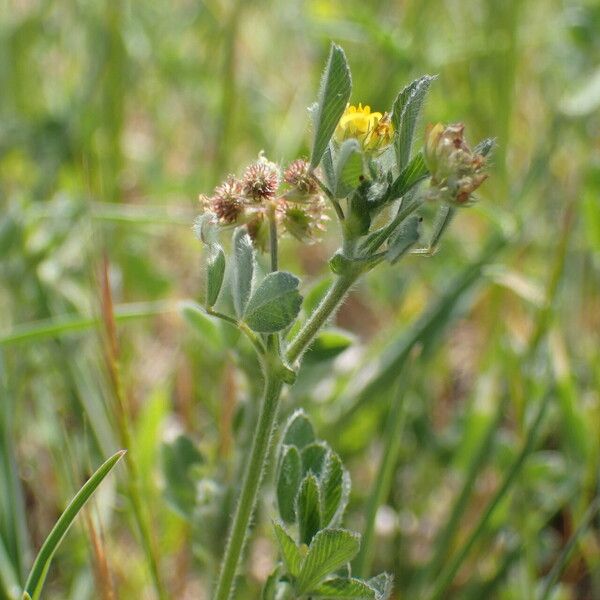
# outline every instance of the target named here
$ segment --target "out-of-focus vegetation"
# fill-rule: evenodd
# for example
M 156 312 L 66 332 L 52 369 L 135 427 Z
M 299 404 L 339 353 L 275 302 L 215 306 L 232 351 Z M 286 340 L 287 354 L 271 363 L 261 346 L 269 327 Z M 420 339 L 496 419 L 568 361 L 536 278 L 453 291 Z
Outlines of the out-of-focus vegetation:
M 341 454 L 355 482 L 346 521 L 360 532 L 385 437 L 397 438 L 397 459 L 387 466 L 393 485 L 377 515 L 373 572 L 393 572 L 397 597 L 428 598 L 443 584 L 443 598 L 591 599 L 600 597 L 600 542 L 597 518 L 585 512 L 598 494 L 600 420 L 600 5 L 593 0 L 421 0 L 360 2 L 274 1 L 151 2 L 2 0 L 0 18 L 0 598 L 15 598 L 46 534 L 87 475 L 118 449 L 117 402 L 106 364 L 100 312 L 102 256 L 108 256 L 119 338 L 122 388 L 133 417 L 132 436 L 145 508 L 151 517 L 161 569 L 170 598 L 206 598 L 216 570 L 255 417 L 260 382 L 249 348 L 230 349 L 232 331 L 196 317 L 179 302 L 201 296 L 201 252 L 190 231 L 199 194 L 264 150 L 272 160 L 288 161 L 307 152 L 307 113 L 331 39 L 344 45 L 354 74 L 353 101 L 388 110 L 398 89 L 421 73 L 437 73 L 423 121 L 464 121 L 471 140 L 495 135 L 499 144 L 478 206 L 457 215 L 438 255 L 379 269 L 352 293 L 336 320 L 357 339 L 351 349 L 314 348 L 283 404 L 286 415 L 300 405 L 313 417 L 318 433 Z M 57 552 L 44 594 L 55 598 L 153 598 L 152 580 L 128 500 L 126 471 L 118 468 Z M 239 597 L 257 598 L 274 558 L 270 496 L 260 509 L 247 559 L 249 576 L 238 584 Z M 322 244 L 300 247 L 293 239 L 283 243 L 281 263 L 302 276 L 307 308 L 316 300 L 333 246 L 326 236 Z M 385 429 L 393 410 L 404 411 L 398 430 Z M 493 502 L 508 476 L 514 476 L 509 492 Z M 542 414 L 533 440 L 531 423 Z

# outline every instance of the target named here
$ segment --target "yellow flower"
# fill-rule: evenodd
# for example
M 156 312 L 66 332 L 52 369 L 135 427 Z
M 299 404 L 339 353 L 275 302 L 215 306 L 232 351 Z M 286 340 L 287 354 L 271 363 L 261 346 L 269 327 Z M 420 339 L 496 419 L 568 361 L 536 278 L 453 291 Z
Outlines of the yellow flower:
M 372 112 L 369 105 L 363 106 L 359 103 L 358 107 L 351 105 L 347 106 L 338 124 L 335 134 L 335 139 L 340 143 L 348 139 L 356 139 L 366 151 L 374 151 L 379 150 L 390 144 L 393 138 L 394 129 L 388 113 Z

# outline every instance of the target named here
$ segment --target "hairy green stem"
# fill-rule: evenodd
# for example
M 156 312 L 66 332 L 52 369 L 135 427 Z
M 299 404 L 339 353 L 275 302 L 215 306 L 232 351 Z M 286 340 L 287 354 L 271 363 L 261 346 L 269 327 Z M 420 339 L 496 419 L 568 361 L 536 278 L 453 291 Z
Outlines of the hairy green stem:
M 357 271 L 342 275 L 337 276 L 323 299 L 298 333 L 289 344 L 286 353 L 286 359 L 290 364 L 296 361 L 311 342 L 319 330 L 342 302 L 349 290 L 358 278 L 361 272 Z
M 270 346 L 265 362 L 265 388 L 259 417 L 242 485 L 242 490 L 237 504 L 229 538 L 226 547 L 213 600 L 229 600 L 232 594 L 236 573 L 244 548 L 251 518 L 257 503 L 258 496 L 268 457 L 279 406 L 279 400 L 284 381 L 284 368 L 281 362 L 278 346 Z M 337 308 L 343 300 L 348 291 L 360 274 L 358 270 L 350 274 L 338 276 L 317 308 L 291 343 L 286 354 L 286 360 L 293 362 L 298 358 L 310 343 L 320 328 Z
M 257 427 L 255 431 L 250 454 L 243 481 L 241 494 L 239 498 L 234 517 L 231 532 L 228 540 L 214 597 L 215 600 L 227 600 L 231 597 L 237 568 L 241 558 L 249 529 L 249 524 L 257 502 L 261 482 L 263 477 L 279 406 L 279 399 L 283 383 L 281 377 L 273 367 L 267 366 L 266 371 L 265 389 Z

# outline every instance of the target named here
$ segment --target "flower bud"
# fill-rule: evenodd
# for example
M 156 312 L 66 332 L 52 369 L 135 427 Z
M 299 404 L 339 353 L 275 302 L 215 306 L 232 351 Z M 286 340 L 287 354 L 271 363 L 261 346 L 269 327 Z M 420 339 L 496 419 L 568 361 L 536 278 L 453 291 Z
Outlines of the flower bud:
M 277 192 L 280 184 L 280 174 L 279 167 L 275 163 L 271 162 L 261 155 L 258 160 L 247 167 L 242 179 L 244 193 L 250 199 L 255 202 L 261 202 L 273 198 Z
M 438 199 L 460 207 L 468 203 L 472 193 L 484 182 L 488 175 L 484 171 L 486 163 L 485 157 L 480 154 L 474 154 L 464 140 L 464 124 L 456 124 L 445 126 L 440 123 L 427 129 L 424 151 L 424 158 L 431 175 L 430 188 L 427 193 L 428 198 L 434 200 Z

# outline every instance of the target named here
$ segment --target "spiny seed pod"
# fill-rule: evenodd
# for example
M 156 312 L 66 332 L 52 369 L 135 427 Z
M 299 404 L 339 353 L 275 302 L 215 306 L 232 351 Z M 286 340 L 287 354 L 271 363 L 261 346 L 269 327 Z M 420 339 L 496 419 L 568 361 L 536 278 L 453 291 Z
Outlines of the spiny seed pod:
M 424 158 L 431 175 L 430 188 L 427 193 L 428 198 L 434 200 L 441 200 L 457 206 L 463 206 L 469 203 L 471 195 L 486 179 L 487 175 L 484 171 L 486 164 L 485 156 L 478 154 L 474 154 L 464 140 L 464 124 L 454 124 L 446 126 L 439 123 L 427 129 L 424 151 Z
M 319 187 L 316 178 L 310 170 L 310 166 L 308 162 L 302 159 L 297 159 L 291 163 L 284 172 L 284 181 L 292 187 L 286 194 L 286 198 L 290 200 L 304 200 L 319 193 Z
M 282 227 L 295 238 L 302 242 L 312 242 L 316 240 L 321 232 L 325 230 L 326 222 L 330 219 L 325 213 L 326 206 L 322 198 L 317 196 L 307 203 L 299 204 L 284 200 L 280 200 L 277 205 L 277 213 L 279 221 Z
M 232 175 L 229 175 L 223 183 L 215 188 L 212 197 L 201 196 L 201 201 L 204 205 L 206 210 L 210 210 L 215 213 L 222 224 L 232 224 L 236 222 L 244 210 L 244 199 L 242 183 Z
M 280 171 L 278 165 L 268 160 L 263 156 L 260 156 L 258 160 L 247 167 L 242 179 L 244 194 L 255 202 L 260 202 L 271 199 L 275 196 L 280 184 Z

